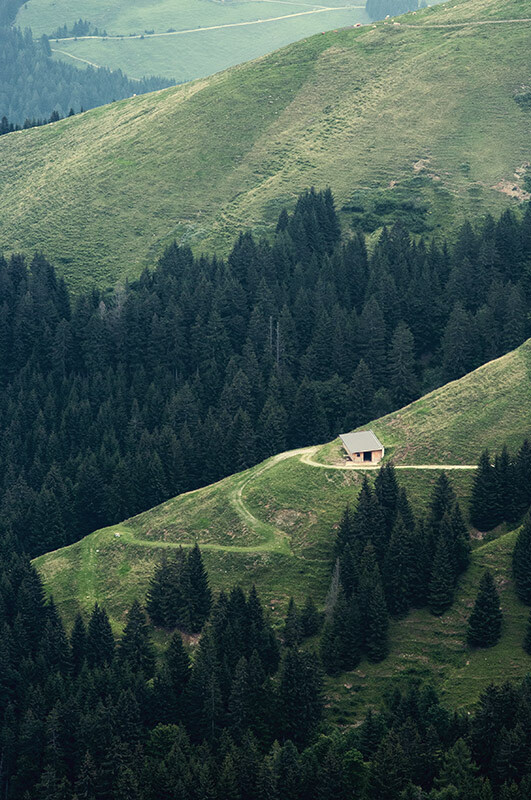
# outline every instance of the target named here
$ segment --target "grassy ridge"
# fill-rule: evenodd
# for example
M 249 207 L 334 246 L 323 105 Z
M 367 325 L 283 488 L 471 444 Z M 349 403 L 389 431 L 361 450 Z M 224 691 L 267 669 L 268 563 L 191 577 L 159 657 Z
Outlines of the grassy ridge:
M 529 113 L 515 101 L 515 94 L 531 82 L 531 65 L 526 55 L 531 26 L 525 23 L 445 28 L 428 27 L 461 16 L 483 20 L 494 14 L 505 17 L 528 16 L 529 2 L 468 0 L 449 10 L 443 5 L 407 17 L 417 28 L 385 24 L 318 35 L 253 62 L 181 87 L 116 103 L 49 126 L 5 136 L 0 140 L 0 247 L 25 251 L 41 248 L 78 287 L 96 282 L 103 285 L 137 274 L 173 238 L 210 251 L 226 252 L 238 231 L 247 227 L 267 233 L 281 209 L 310 185 L 331 186 L 341 207 L 358 207 L 360 187 L 365 210 L 393 206 L 417 209 L 416 227 L 431 233 L 452 229 L 466 214 L 474 217 L 487 211 L 496 213 L 514 201 L 499 189 L 521 184 L 514 171 L 529 161 Z M 354 212 L 345 209 L 342 219 L 348 228 Z
M 531 339 L 516 350 L 481 367 L 458 381 L 454 381 L 432 392 L 404 408 L 390 414 L 370 424 L 386 448 L 386 456 L 391 458 L 398 464 L 476 464 L 483 449 L 498 450 L 502 442 L 515 451 L 525 437 L 531 438 L 531 405 L 530 401 L 531 371 Z M 338 440 L 320 449 L 315 459 L 322 463 L 339 464 L 344 462 L 343 449 Z
M 35 560 L 47 587 L 70 625 L 78 610 L 87 612 L 96 600 L 105 604 L 116 632 L 122 628 L 126 610 L 136 596 L 143 600 L 154 565 L 163 551 L 200 542 L 214 589 L 229 588 L 237 582 L 248 589 L 253 582 L 278 622 L 291 594 L 300 602 L 310 593 L 321 606 L 328 587 L 335 530 L 343 507 L 356 499 L 362 480 L 362 471 L 318 463 L 330 457 L 333 444 L 280 454 L 253 468 L 208 487 L 178 497 L 118 525 L 94 533 L 73 545 Z M 391 625 L 392 655 L 381 665 L 362 664 L 359 669 L 329 684 L 333 715 L 345 719 L 362 706 L 374 701 L 389 677 L 418 676 L 435 681 L 452 703 L 471 703 L 488 681 L 523 675 L 530 661 L 520 648 L 527 612 L 515 597 L 510 578 L 509 564 L 515 533 L 501 529 L 484 540 L 474 540 L 473 565 L 463 579 L 454 608 L 438 620 L 422 609 Z M 447 421 L 434 430 L 430 413 L 418 413 L 408 426 L 388 428 L 390 417 L 371 424 L 387 440 L 387 430 L 395 430 L 395 453 L 405 453 L 410 464 L 426 464 L 428 438 L 448 444 L 447 463 L 458 463 L 463 451 L 474 452 L 486 443 L 499 449 L 508 437 L 515 447 L 531 432 L 528 397 L 528 373 L 520 374 L 516 365 L 529 363 L 531 340 L 514 352 L 441 389 L 399 413 L 409 419 L 415 407 L 436 408 L 436 416 Z M 499 578 L 505 617 L 503 640 L 489 652 L 470 653 L 464 645 L 465 621 L 474 598 L 481 571 L 489 563 Z M 426 509 L 438 470 L 402 468 L 397 474 L 418 512 Z M 473 470 L 448 471 L 463 508 L 467 509 L 473 478 Z M 479 414 L 474 425 L 470 391 L 475 385 L 474 408 L 480 410 L 497 401 L 492 392 L 495 383 L 507 398 L 491 419 Z

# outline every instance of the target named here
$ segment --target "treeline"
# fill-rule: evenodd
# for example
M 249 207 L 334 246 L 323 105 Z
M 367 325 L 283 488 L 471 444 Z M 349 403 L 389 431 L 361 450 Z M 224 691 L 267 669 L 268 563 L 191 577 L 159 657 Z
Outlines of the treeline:
M 101 32 L 87 20 L 80 18 L 69 29 L 66 24 L 54 30 L 49 36 L 50 39 L 57 39 L 90 35 L 97 36 L 105 36 L 108 34 L 105 30 Z
M 393 465 L 386 465 L 379 470 L 372 489 L 365 476 L 354 513 L 347 505 L 341 520 L 335 545 L 336 561 L 326 604 L 326 619 L 321 642 L 321 656 L 326 670 L 330 675 L 355 668 L 364 654 L 371 663 L 383 660 L 389 652 L 388 632 L 389 614 L 396 618 L 404 617 L 411 608 L 428 607 L 432 614 L 441 615 L 452 605 L 458 579 L 468 566 L 470 549 L 469 536 L 457 498 L 445 473 L 441 473 L 434 487 L 428 514 L 425 519 L 415 514 L 409 503 L 406 491 L 398 485 Z
M 157 664 L 148 624 L 139 602 L 132 603 L 122 637 L 116 643 L 104 609 L 96 605 L 86 622 L 79 616 L 68 636 L 52 601 L 45 602 L 39 576 L 11 539 L 2 539 L 0 551 L 0 793 L 5 800 L 297 800 L 485 800 L 527 800 L 531 793 L 531 776 L 528 755 L 531 744 L 531 681 L 527 677 L 520 686 L 507 684 L 485 690 L 474 713 L 445 710 L 432 688 L 414 685 L 389 692 L 380 710 L 369 710 L 361 724 L 340 730 L 323 719 L 323 695 L 318 660 L 311 652 L 279 645 L 254 588 L 246 596 L 240 588 L 219 595 L 192 660 L 178 633 L 174 634 Z
M 38 127 L 61 120 L 62 118 L 56 110 L 46 119 L 28 119 L 27 117 L 22 126 L 9 121 L 5 116 L 0 119 L 0 136 L 20 130 L 24 130 L 35 127 Z M 71 108 L 68 114 L 68 117 L 75 116 L 75 111 Z M 84 109 L 82 107 L 79 112 L 82 113 Z
M 136 283 L 106 293 L 95 289 L 76 298 L 72 308 L 67 287 L 42 256 L 36 255 L 29 268 L 20 256 L 0 260 L 0 490 L 2 522 L 36 555 L 151 507 L 176 494 L 215 481 L 285 449 L 323 441 L 413 400 L 422 391 L 458 376 L 520 344 L 530 332 L 525 309 L 531 300 L 526 268 L 531 252 L 531 211 L 528 207 L 521 220 L 508 211 L 496 223 L 490 218 L 478 232 L 465 224 L 453 248 L 413 243 L 399 227 L 384 232 L 370 257 L 360 235 L 342 245 L 332 195 L 311 191 L 300 197 L 293 214 L 281 213 L 274 242 L 256 242 L 250 234 L 242 234 L 227 260 L 192 256 L 189 249 L 171 245 L 153 272 L 146 271 Z
M 488 450 L 482 452 L 474 478 L 471 501 L 470 516 L 472 524 L 481 531 L 489 531 L 503 522 L 512 524 L 518 521 L 531 506 L 531 446 L 528 440 L 525 440 L 518 452 L 512 457 L 505 446 L 492 462 Z
M 106 68 L 97 69 L 89 66 L 85 69 L 79 69 L 69 64 L 54 60 L 47 37 L 34 41 L 30 30 L 23 31 L 10 27 L 0 27 L 0 73 L 2 77 L 0 84 L 0 117 L 5 116 L 15 125 L 23 126 L 25 120 L 46 119 L 55 111 L 61 118 L 68 115 L 70 109 L 90 108 L 137 94 L 153 91 L 172 85 L 174 81 L 157 77 L 143 78 L 139 81 L 129 79 L 120 70 L 112 71 Z

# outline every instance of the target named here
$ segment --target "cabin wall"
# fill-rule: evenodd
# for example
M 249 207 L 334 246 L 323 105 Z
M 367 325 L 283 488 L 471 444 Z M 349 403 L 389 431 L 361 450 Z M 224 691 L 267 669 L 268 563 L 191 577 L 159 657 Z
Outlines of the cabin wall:
M 353 463 L 360 464 L 366 464 L 371 463 L 375 464 L 380 462 L 383 457 L 383 450 L 376 450 L 371 452 L 371 462 L 365 462 L 363 456 L 363 451 L 358 456 L 355 452 L 351 453 L 349 451 L 348 455 L 350 459 Z

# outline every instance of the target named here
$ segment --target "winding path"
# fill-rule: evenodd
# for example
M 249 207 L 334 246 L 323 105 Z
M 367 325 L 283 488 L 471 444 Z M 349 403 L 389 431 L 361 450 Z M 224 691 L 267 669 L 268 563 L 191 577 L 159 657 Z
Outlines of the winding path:
M 320 450 L 318 445 L 285 452 L 270 458 L 261 466 L 250 473 L 243 473 L 242 478 L 227 494 L 227 499 L 247 527 L 260 537 L 260 541 L 251 545 L 224 545 L 212 543 L 201 543 L 201 549 L 207 551 L 219 551 L 250 554 L 267 552 L 288 555 L 292 554 L 291 542 L 288 533 L 272 524 L 256 517 L 245 504 L 244 497 L 245 490 L 253 481 L 280 462 L 297 457 L 301 463 L 310 467 L 330 470 L 357 471 L 374 471 L 378 469 L 377 465 L 335 464 L 327 464 L 316 461 L 312 457 Z M 99 553 L 99 545 L 103 546 L 111 541 L 122 542 L 135 546 L 157 549 L 174 549 L 192 547 L 194 542 L 171 542 L 141 538 L 125 523 L 99 531 L 83 540 L 82 559 L 87 568 L 82 571 L 86 576 L 83 586 L 82 595 L 93 602 L 96 596 L 96 588 L 94 584 L 94 565 Z M 426 465 L 395 465 L 395 469 L 410 470 L 477 470 L 476 465 L 440 464 L 428 464 Z M 188 493 L 188 495 L 202 491 L 198 489 Z
M 151 33 L 119 35 L 110 35 L 104 36 L 89 35 L 73 37 L 66 37 L 58 39 L 50 39 L 51 42 L 57 43 L 67 41 L 95 40 L 114 40 L 129 41 L 137 39 L 144 39 L 164 37 L 170 37 L 223 29 L 263 24 L 302 16 L 355 9 L 365 9 L 365 5 L 344 5 L 346 6 L 332 7 L 321 6 L 312 8 L 308 11 L 302 11 L 275 17 L 253 20 L 200 27 L 175 31 L 169 31 L 157 33 Z

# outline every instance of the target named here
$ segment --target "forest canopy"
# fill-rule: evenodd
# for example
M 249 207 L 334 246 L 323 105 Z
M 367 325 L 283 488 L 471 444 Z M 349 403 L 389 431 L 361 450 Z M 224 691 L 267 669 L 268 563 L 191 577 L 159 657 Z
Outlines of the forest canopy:
M 384 231 L 370 256 L 361 234 L 342 243 L 332 193 L 310 191 L 301 196 L 292 214 L 281 213 L 274 242 L 257 241 L 249 234 L 241 234 L 227 260 L 193 256 L 189 248 L 170 245 L 154 271 L 145 271 L 137 282 L 106 292 L 96 290 L 71 298 L 65 283 L 40 254 L 28 265 L 20 255 L 0 260 L 0 488 L 2 524 L 18 536 L 32 556 L 67 544 L 92 531 L 127 518 L 180 493 L 213 482 L 286 449 L 323 442 L 414 400 L 421 393 L 462 375 L 521 344 L 531 334 L 525 310 L 530 304 L 531 208 L 520 217 L 508 210 L 496 222 L 489 217 L 477 231 L 466 222 L 452 247 L 414 242 L 399 226 Z M 199 442 L 216 441 L 217 459 L 203 459 Z

